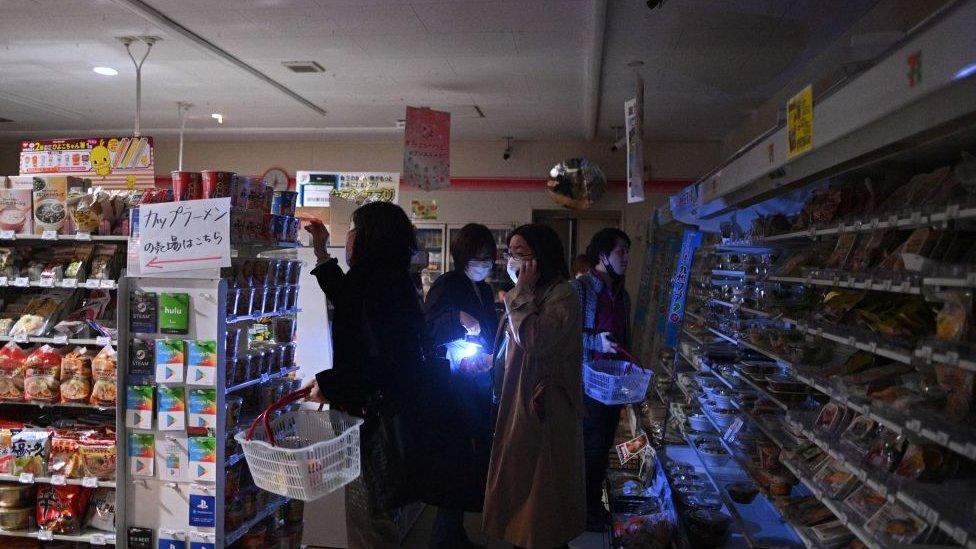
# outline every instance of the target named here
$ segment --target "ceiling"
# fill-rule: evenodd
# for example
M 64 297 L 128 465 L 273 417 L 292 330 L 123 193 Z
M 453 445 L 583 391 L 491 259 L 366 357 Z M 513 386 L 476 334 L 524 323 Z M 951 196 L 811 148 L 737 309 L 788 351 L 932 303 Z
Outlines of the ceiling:
M 849 0 L 828 3 L 805 0 L 668 0 L 662 8 L 650 12 L 642 0 L 607 0 L 604 22 L 597 0 L 144 0 L 145 4 L 327 112 L 324 117 L 268 83 L 202 49 L 186 37 L 139 12 L 139 0 L 0 0 L 0 119 L 0 138 L 76 135 L 95 130 L 130 130 L 135 112 L 134 68 L 117 36 L 154 34 L 164 39 L 154 46 L 143 68 L 142 125 L 148 134 L 171 135 L 179 125 L 177 100 L 193 103 L 187 131 L 215 137 L 398 138 L 397 124 L 407 104 L 451 111 L 454 139 L 584 140 L 598 103 L 597 135 L 608 138 L 623 119 L 622 102 L 631 95 L 638 70 L 646 82 L 646 137 L 664 140 L 718 140 L 788 80 L 879 0 Z M 315 61 L 327 69 L 322 74 L 295 74 L 281 65 L 286 61 Z M 111 78 L 92 73 L 92 66 L 114 66 L 121 74 Z M 218 128 L 209 115 L 223 113 L 225 124 Z M 635 70 L 626 64 L 637 59 L 644 64 Z

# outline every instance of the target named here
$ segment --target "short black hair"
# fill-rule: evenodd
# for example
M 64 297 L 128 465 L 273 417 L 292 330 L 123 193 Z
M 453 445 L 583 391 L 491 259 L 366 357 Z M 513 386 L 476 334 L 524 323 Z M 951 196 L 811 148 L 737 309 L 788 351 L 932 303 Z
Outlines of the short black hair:
M 468 262 L 475 258 L 482 250 L 487 249 L 491 252 L 494 260 L 497 249 L 493 234 L 484 224 L 468 223 L 460 229 L 450 244 L 450 251 L 454 265 L 454 270 L 463 271 L 467 266 Z
M 586 250 L 586 255 L 592 265 L 599 265 L 600 255 L 609 255 L 616 246 L 618 241 L 624 241 L 628 247 L 632 244 L 630 238 L 621 230 L 616 228 L 608 227 L 601 230 L 594 234 Z
M 549 226 L 542 224 L 526 224 L 515 229 L 508 237 L 509 247 L 514 236 L 520 236 L 525 239 L 533 251 L 539 266 L 539 276 L 538 287 L 542 288 L 569 278 L 566 259 L 562 243 L 557 233 Z
M 414 227 L 405 213 L 400 207 L 391 203 L 378 201 L 363 205 L 353 212 L 352 219 L 355 231 L 355 239 L 353 245 L 353 257 L 357 266 L 365 266 L 382 269 L 408 269 L 412 258 L 418 249 Z

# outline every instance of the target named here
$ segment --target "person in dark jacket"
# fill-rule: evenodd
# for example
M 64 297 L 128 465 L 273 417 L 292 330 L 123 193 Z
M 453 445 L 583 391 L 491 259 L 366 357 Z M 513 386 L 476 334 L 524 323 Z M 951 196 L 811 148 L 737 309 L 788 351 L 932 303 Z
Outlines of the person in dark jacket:
M 452 366 L 448 392 L 441 402 L 447 409 L 439 415 L 445 422 L 439 433 L 444 443 L 437 445 L 442 454 L 438 465 L 440 493 L 435 503 L 439 506 L 430 543 L 431 548 L 456 548 L 473 547 L 464 529 L 464 512 L 481 512 L 483 505 L 491 445 L 491 386 L 490 359 L 498 325 L 498 320 L 491 287 L 485 280 L 492 273 L 497 253 L 493 235 L 486 226 L 478 224 L 467 224 L 459 232 L 450 247 L 454 269 L 437 278 L 427 295 L 425 311 L 433 354 L 447 358 Z
M 352 227 L 347 235 L 346 252 L 349 271 L 345 274 L 326 250 L 328 232 L 322 223 L 313 223 L 309 227 L 318 264 L 311 272 L 334 307 L 333 338 L 333 367 L 317 374 L 309 400 L 327 403 L 348 413 L 367 418 L 361 429 L 364 474 L 346 489 L 347 529 L 350 547 L 374 548 L 399 547 L 398 510 L 381 508 L 376 502 L 390 500 L 370 491 L 383 483 L 372 482 L 370 470 L 365 465 L 371 450 L 372 433 L 377 432 L 376 415 L 396 408 L 406 417 L 419 419 L 425 415 L 432 373 L 428 370 L 424 359 L 425 327 L 422 307 L 409 274 L 410 260 L 417 248 L 413 227 L 403 210 L 391 203 L 373 202 L 358 208 L 352 215 Z M 414 459 L 417 470 L 402 471 L 402 476 L 418 489 L 402 504 L 422 499 L 420 487 L 433 481 L 422 472 L 423 459 Z M 378 401 L 385 406 L 379 411 Z

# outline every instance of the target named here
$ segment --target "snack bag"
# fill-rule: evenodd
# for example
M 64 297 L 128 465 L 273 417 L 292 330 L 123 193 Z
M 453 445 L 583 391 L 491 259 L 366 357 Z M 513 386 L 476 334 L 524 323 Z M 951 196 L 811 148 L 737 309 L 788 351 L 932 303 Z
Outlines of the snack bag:
M 116 477 L 116 468 L 117 456 L 115 440 L 101 439 L 90 439 L 82 442 L 81 447 L 81 456 L 83 464 L 84 476 L 96 478 L 100 480 L 114 480 Z
M 67 535 L 76 535 L 80 533 L 82 521 L 92 493 L 91 489 L 75 485 L 58 486 L 52 485 L 41 485 L 37 492 L 36 521 L 39 528 L 56 534 Z
M 89 504 L 85 525 L 98 530 L 109 532 L 115 532 L 115 516 L 116 512 L 115 497 L 115 490 L 110 488 L 99 488 L 94 491 Z
M 91 395 L 92 389 L 92 359 L 87 349 L 83 347 L 78 347 L 63 357 L 61 363 L 61 374 L 60 391 L 62 403 L 87 403 Z
M 93 360 L 92 365 L 94 384 L 90 401 L 92 405 L 109 407 L 115 406 L 117 398 L 117 352 L 110 346 L 105 346 Z
M 0 429 L 0 474 L 10 474 L 12 469 L 14 457 L 12 451 L 12 440 L 13 432 L 9 429 Z
M 25 362 L 25 400 L 36 402 L 53 403 L 60 401 L 60 369 L 62 357 L 54 348 L 47 344 L 34 350 Z
M 17 475 L 28 473 L 37 476 L 45 475 L 47 462 L 50 455 L 52 432 L 43 430 L 30 430 L 24 430 L 12 435 L 12 448 L 13 462 L 10 474 Z
M 8 342 L 0 351 L 0 401 L 23 401 L 25 380 L 24 371 L 27 355 L 15 342 Z
M 52 439 L 48 470 L 49 475 L 62 475 L 67 478 L 77 479 L 83 477 L 83 471 L 79 440 L 75 433 L 58 433 Z

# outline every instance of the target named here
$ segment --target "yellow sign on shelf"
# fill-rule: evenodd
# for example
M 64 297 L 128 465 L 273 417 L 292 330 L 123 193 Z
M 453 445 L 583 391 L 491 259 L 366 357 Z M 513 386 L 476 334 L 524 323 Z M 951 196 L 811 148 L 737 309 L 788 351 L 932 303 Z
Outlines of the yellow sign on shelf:
M 789 100 L 787 106 L 788 142 L 788 157 L 793 157 L 806 152 L 812 149 L 813 127 L 813 104 L 812 85 L 809 85 Z

